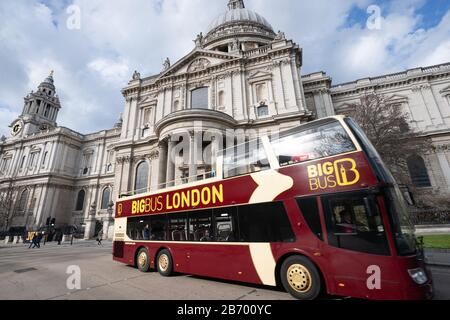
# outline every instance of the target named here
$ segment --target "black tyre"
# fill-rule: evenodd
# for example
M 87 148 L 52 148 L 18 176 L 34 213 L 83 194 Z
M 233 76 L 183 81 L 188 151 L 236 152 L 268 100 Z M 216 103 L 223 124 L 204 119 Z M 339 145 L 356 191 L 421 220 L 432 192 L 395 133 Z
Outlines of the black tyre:
M 136 264 L 138 268 L 141 272 L 148 272 L 150 269 L 150 257 L 148 252 L 147 249 L 143 248 L 141 248 L 138 253 L 136 259 Z
M 165 249 L 159 252 L 157 256 L 156 263 L 156 267 L 159 273 L 163 276 L 168 277 L 172 275 L 173 273 L 173 260 L 171 255 L 169 251 Z
M 286 291 L 299 300 L 313 300 L 320 296 L 322 286 L 322 281 L 319 272 L 316 267 L 308 258 L 301 256 L 293 256 L 286 259 L 283 263 L 280 270 L 280 279 Z

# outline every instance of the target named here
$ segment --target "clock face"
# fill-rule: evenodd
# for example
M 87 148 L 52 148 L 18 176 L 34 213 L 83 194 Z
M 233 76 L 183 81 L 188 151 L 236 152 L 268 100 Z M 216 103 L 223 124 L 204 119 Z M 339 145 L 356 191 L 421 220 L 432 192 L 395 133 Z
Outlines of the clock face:
M 17 122 L 13 124 L 11 131 L 12 135 L 14 136 L 18 135 L 21 131 L 23 127 L 23 123 L 21 121 L 17 121 Z

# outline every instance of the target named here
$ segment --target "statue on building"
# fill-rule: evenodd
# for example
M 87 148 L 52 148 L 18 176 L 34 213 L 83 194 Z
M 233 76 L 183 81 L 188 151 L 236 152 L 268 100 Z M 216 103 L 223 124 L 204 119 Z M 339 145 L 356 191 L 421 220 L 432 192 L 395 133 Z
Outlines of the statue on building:
M 238 39 L 236 37 L 231 43 L 231 51 L 240 51 L 240 43 Z
M 135 70 L 133 75 L 132 78 L 134 80 L 139 80 L 140 78 L 140 74 L 139 72 Z
M 276 34 L 275 40 L 284 40 L 286 39 L 285 34 L 284 32 L 278 31 L 277 36 Z
M 195 44 L 197 48 L 202 48 L 203 44 L 203 39 L 204 39 L 202 31 L 199 35 L 198 33 L 196 40 L 194 40 Z
M 171 63 L 169 58 L 167 57 L 163 65 L 164 67 L 164 71 L 169 69 L 171 67 Z
M 6 141 L 6 138 L 3 134 L 0 139 L 0 142 L 2 142 Z
M 123 122 L 123 113 L 120 113 L 119 119 L 117 121 L 114 126 L 116 128 L 122 128 Z

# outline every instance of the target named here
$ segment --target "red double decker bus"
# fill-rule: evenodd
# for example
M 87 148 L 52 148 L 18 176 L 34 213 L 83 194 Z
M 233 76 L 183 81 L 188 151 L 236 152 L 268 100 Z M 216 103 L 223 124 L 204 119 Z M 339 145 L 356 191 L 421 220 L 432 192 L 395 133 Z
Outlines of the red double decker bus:
M 315 299 L 322 293 L 368 299 L 424 299 L 432 296 L 431 278 L 421 258 L 403 197 L 394 179 L 365 135 L 350 117 L 337 116 L 308 123 L 274 137 L 265 136 L 253 141 L 254 151 L 247 142 L 242 148 L 233 147 L 233 152 L 223 152 L 217 159 L 216 169 L 212 178 L 153 192 L 119 198 L 116 205 L 114 245 L 114 260 L 136 267 L 144 272 L 155 268 L 162 276 L 171 276 L 174 272 L 272 286 L 281 285 L 297 299 Z

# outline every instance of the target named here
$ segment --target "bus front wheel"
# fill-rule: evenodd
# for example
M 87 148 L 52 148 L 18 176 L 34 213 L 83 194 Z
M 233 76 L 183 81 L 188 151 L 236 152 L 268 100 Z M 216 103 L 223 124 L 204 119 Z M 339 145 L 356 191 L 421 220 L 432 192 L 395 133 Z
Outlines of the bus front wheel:
M 138 253 L 137 258 L 136 260 L 138 269 L 142 272 L 148 272 L 150 269 L 150 260 L 149 255 L 147 249 L 143 248 L 141 248 Z
M 163 276 L 168 277 L 172 275 L 173 269 L 173 260 L 171 255 L 169 251 L 165 249 L 163 249 L 158 253 L 156 266 L 159 273 Z
M 316 267 L 308 258 L 301 256 L 291 256 L 284 261 L 280 270 L 280 276 L 282 284 L 286 291 L 296 298 L 302 300 L 314 300 L 320 295 L 321 289 L 321 278 L 319 272 Z

